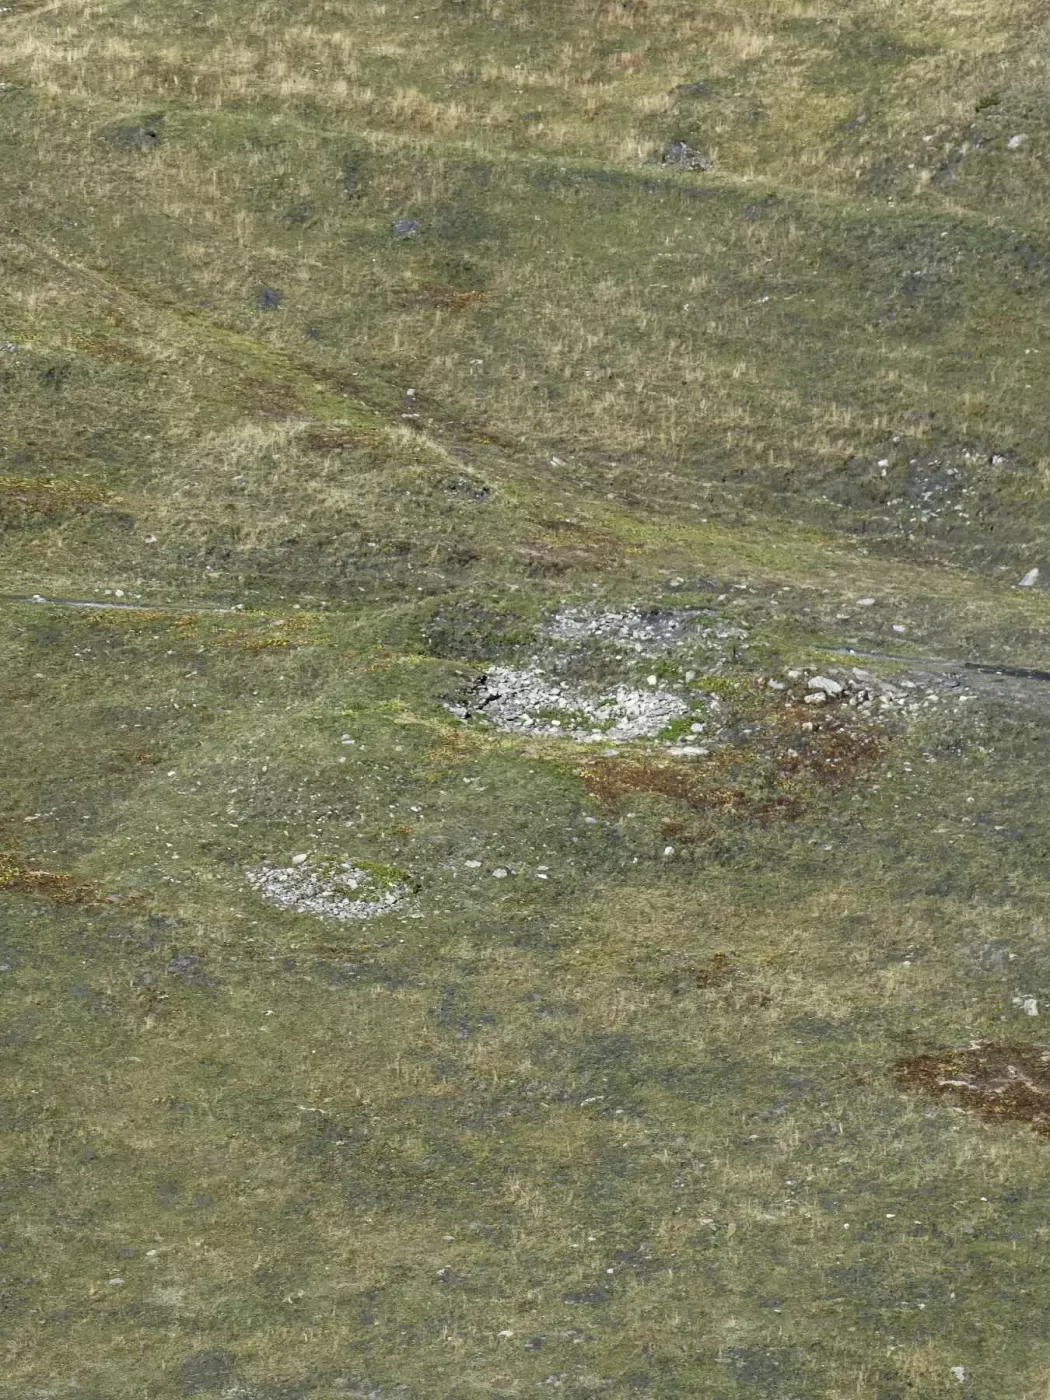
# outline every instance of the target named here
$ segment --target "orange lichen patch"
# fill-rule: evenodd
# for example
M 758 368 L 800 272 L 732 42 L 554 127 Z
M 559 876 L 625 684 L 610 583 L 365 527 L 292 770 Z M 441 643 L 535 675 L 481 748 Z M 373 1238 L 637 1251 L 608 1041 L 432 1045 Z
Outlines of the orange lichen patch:
M 427 283 L 415 288 L 401 290 L 401 298 L 408 303 L 452 310 L 461 310 L 484 301 L 486 293 L 479 291 L 459 291 L 443 284 Z
M 20 866 L 10 855 L 0 853 L 0 891 L 42 895 L 57 904 L 78 904 L 96 902 L 100 895 L 93 887 L 78 884 L 71 875 Z
M 1031 1046 L 984 1044 L 972 1049 L 928 1053 L 898 1061 L 895 1067 L 895 1078 L 902 1089 L 951 1099 L 961 1107 L 993 1122 L 1015 1121 L 1028 1123 L 1041 1135 L 1050 1136 L 1050 1051 Z

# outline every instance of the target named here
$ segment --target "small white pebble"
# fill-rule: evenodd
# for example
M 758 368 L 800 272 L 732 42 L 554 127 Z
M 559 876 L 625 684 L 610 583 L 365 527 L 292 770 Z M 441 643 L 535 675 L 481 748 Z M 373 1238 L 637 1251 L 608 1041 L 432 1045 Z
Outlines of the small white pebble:
M 510 873 L 508 869 L 501 867 L 492 870 L 492 878 L 501 879 L 507 878 Z
M 862 607 L 870 607 L 875 605 L 876 599 L 869 597 L 856 599 L 856 605 Z
M 651 686 L 657 686 L 658 677 L 654 674 L 652 674 L 647 677 L 647 683 Z
M 663 857 L 672 857 L 675 853 L 675 848 L 669 845 L 664 848 L 663 853 Z
M 960 1365 L 950 1367 L 950 1373 L 955 1380 L 961 1383 L 965 1381 L 967 1376 L 966 1369 Z
M 476 869 L 481 867 L 482 862 L 478 860 L 467 860 L 463 863 L 467 868 Z
M 122 1277 L 113 1277 L 108 1280 L 108 1284 L 111 1286 L 121 1286 L 125 1283 Z
M 1026 134 L 1022 133 L 1018 133 L 1009 137 L 1006 144 L 1008 149 L 1015 150 L 1019 148 L 1026 139 Z
M 892 624 L 892 629 L 895 633 L 902 634 L 906 633 L 906 627 L 901 624 Z
M 291 862 L 294 865 L 301 865 L 305 863 L 308 858 L 307 853 L 301 853 L 293 856 Z

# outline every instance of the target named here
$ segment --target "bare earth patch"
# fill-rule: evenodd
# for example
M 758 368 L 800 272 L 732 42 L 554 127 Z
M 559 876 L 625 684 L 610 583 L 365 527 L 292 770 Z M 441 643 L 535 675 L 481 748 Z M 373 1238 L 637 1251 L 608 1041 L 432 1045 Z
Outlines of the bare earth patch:
M 903 1089 L 951 1099 L 963 1108 L 993 1122 L 1014 1121 L 1028 1123 L 1043 1136 L 1050 1136 L 1050 1051 L 1031 1046 L 984 1044 L 972 1049 L 928 1053 L 899 1061 L 895 1067 L 897 1082 Z

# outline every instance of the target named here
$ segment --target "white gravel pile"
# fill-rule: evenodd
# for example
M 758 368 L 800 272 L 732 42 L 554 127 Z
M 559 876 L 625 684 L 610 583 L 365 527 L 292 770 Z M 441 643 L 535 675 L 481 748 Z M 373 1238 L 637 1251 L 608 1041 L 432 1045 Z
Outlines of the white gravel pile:
M 322 868 L 309 868 L 305 857 L 295 857 L 290 867 L 263 866 L 247 874 L 248 884 L 266 901 L 282 909 L 346 921 L 372 918 L 389 912 L 399 904 L 409 892 L 406 884 L 395 882 L 384 882 L 369 872 L 354 866 L 348 861 L 329 864 Z
M 598 696 L 570 683 L 554 679 L 537 669 L 515 670 L 496 666 L 476 682 L 467 705 L 453 710 L 462 718 L 481 716 L 500 728 L 520 732 L 569 737 L 579 742 L 620 741 L 654 737 L 673 721 L 688 713 L 690 707 L 681 697 L 654 685 L 644 691 L 620 685 Z

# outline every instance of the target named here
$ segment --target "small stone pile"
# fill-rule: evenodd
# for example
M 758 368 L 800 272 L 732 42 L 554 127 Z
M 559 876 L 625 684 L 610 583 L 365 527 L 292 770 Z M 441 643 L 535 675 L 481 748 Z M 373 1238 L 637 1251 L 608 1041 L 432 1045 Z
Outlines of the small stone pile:
M 355 866 L 346 860 L 311 868 L 303 855 L 294 857 L 289 867 L 263 866 L 247 873 L 248 883 L 264 900 L 282 909 L 345 921 L 367 919 L 391 912 L 408 894 L 408 886 L 396 881 L 384 882 L 368 871 Z

